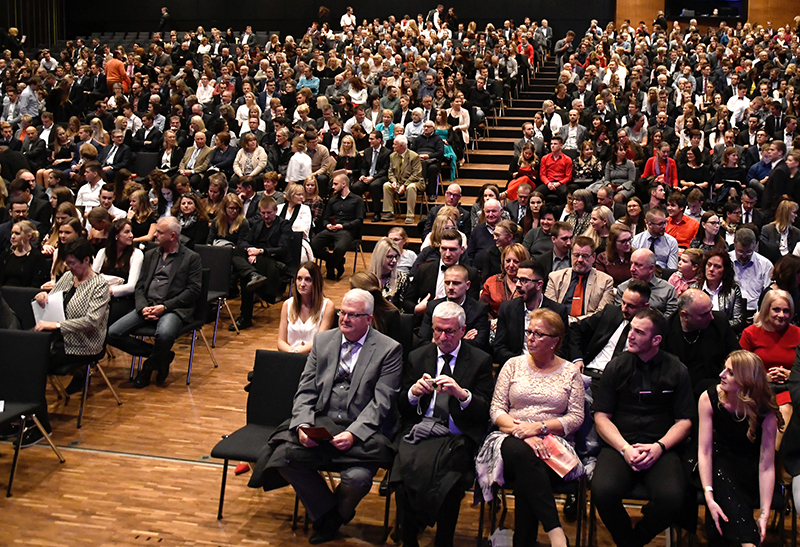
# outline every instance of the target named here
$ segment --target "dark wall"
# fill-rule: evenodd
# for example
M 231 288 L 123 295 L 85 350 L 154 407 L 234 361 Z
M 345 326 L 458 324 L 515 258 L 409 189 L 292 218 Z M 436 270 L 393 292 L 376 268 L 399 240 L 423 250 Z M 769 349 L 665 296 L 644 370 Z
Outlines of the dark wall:
M 249 23 L 258 31 L 280 30 L 282 35 L 291 34 L 298 39 L 313 20 L 317 19 L 319 3 L 312 2 L 237 0 L 136 0 L 131 1 L 69 0 L 66 20 L 65 39 L 94 32 L 157 30 L 161 6 L 167 6 L 172 16 L 174 29 L 184 31 L 202 24 L 207 31 L 213 26 L 220 28 L 232 27 L 238 36 Z M 527 16 L 537 20 L 547 18 L 559 39 L 569 28 L 583 33 L 593 17 L 604 24 L 613 19 L 615 14 L 615 0 L 601 0 L 590 2 L 583 0 L 539 0 L 530 3 L 517 0 L 492 0 L 488 1 L 459 0 L 443 4 L 455 7 L 460 20 L 466 24 L 474 19 L 481 30 L 488 21 L 500 26 L 504 20 L 510 18 L 520 23 Z M 339 30 L 339 20 L 347 5 L 351 5 L 358 19 L 384 18 L 392 12 L 399 20 L 405 13 L 414 17 L 419 13 L 425 14 L 437 3 L 433 1 L 403 0 L 389 3 L 372 0 L 354 0 L 324 3 L 331 11 L 331 22 L 334 30 Z

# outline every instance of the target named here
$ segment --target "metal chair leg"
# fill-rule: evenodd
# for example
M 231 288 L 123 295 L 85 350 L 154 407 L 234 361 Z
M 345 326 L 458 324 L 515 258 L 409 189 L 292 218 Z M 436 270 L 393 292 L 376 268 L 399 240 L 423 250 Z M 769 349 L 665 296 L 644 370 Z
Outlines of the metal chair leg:
M 62 391 L 58 387 L 55 382 L 54 377 L 50 375 L 48 375 L 48 379 L 50 383 L 51 386 L 56 393 L 57 395 L 57 399 L 60 400 L 63 398 Z
M 50 436 L 43 427 L 41 423 L 35 414 L 31 416 L 34 423 L 39 430 L 42 434 L 45 440 L 58 458 L 61 464 L 65 462 L 64 458 L 56 446 L 53 442 Z
M 297 527 L 297 523 L 299 519 L 299 496 L 295 495 L 294 505 L 292 518 L 291 523 L 291 529 L 294 531 Z
M 210 345 L 209 344 L 207 339 L 202 329 L 199 329 L 200 334 L 205 344 L 213 363 L 215 368 L 218 368 L 218 363 Z
M 223 514 L 224 496 L 225 492 L 227 475 L 229 460 L 225 458 L 222 474 L 220 495 L 217 520 L 221 520 L 223 518 Z
M 121 405 L 122 403 L 104 371 L 98 361 L 96 364 L 97 368 L 105 382 L 118 404 Z
M 190 357 L 188 367 L 186 383 L 188 386 L 190 383 L 191 371 L 193 362 L 193 358 L 195 347 L 197 332 L 195 329 L 192 333 L 192 339 L 190 353 Z
M 25 428 L 25 423 L 28 417 L 24 416 L 20 416 L 20 424 L 17 442 L 14 452 L 8 485 L 6 497 L 11 497 L 11 493 L 19 456 L 19 453 Z
M 215 347 L 218 327 L 219 321 L 219 317 L 221 308 L 222 300 L 223 299 L 219 298 L 217 304 L 217 308 L 215 321 L 214 326 L 214 332 L 212 340 L 212 347 Z M 235 325 L 235 320 L 234 323 Z
M 238 336 L 241 332 L 236 324 L 235 318 L 229 306 L 227 299 L 223 299 L 226 308 L 230 318 L 234 326 L 235 331 Z M 264 303 L 262 299 L 262 301 L 261 300 L 263 306 Z M 216 347 L 213 345 L 212 343 L 212 347 Z
M 87 365 L 85 381 L 82 396 L 77 425 L 77 428 L 80 429 L 82 425 L 82 417 L 84 409 L 85 404 L 87 397 L 91 374 L 91 365 Z

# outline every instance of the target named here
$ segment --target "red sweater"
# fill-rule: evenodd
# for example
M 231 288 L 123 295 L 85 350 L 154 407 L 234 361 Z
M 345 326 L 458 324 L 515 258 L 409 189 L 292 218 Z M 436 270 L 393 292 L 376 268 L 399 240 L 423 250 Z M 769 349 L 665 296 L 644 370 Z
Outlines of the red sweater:
M 540 178 L 543 184 L 547 185 L 551 182 L 558 182 L 562 184 L 568 184 L 572 179 L 573 169 L 572 160 L 566 155 L 562 153 L 557 161 L 554 157 L 552 153 L 543 156 L 540 165 Z
M 669 167 L 663 164 L 660 165 L 660 172 L 663 176 L 668 169 L 669 173 L 669 180 L 665 177 L 664 182 L 671 188 L 677 188 L 679 179 L 678 179 L 676 163 L 673 158 L 668 158 Z M 655 163 L 659 160 L 655 155 L 647 160 L 642 178 L 654 176 L 653 177 L 657 176 L 655 168 Z
M 800 341 L 800 327 L 792 325 L 782 334 L 751 325 L 743 331 L 740 341 L 741 348 L 752 352 L 758 355 L 764 363 L 766 370 L 778 366 L 788 369 L 792 368 L 796 354 L 796 349 Z

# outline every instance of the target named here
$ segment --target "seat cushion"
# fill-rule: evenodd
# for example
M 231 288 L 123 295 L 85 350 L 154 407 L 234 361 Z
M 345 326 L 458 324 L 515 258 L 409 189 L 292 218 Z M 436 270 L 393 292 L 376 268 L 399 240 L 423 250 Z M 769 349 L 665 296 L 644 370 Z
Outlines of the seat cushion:
M 40 405 L 33 403 L 19 403 L 6 401 L 5 403 L 3 412 L 0 412 L 0 424 L 2 424 L 18 419 L 20 415 L 30 416 Z
M 234 432 L 227 437 L 223 439 L 212 449 L 211 454 L 214 458 L 255 462 L 265 449 L 269 439 L 277 428 L 270 426 L 262 426 L 253 424 L 249 424 Z

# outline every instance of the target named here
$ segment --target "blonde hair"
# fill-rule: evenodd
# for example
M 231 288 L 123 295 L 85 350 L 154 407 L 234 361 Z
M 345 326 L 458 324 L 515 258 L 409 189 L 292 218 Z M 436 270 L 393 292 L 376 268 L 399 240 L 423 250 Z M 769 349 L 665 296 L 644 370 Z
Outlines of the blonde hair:
M 219 237 L 223 237 L 238 232 L 242 224 L 245 220 L 244 214 L 243 203 L 237 194 L 231 193 L 227 193 L 223 198 L 217 211 L 216 220 L 217 233 Z M 239 206 L 239 214 L 229 226 L 227 216 L 227 207 L 231 202 Z
M 379 280 L 381 279 L 383 263 L 390 251 L 396 252 L 399 260 L 401 253 L 397 243 L 387 237 L 383 237 L 376 245 L 372 254 L 369 266 L 369 270 L 376 275 Z M 383 293 L 393 296 L 397 290 L 397 282 L 398 272 L 396 266 L 390 274 L 389 281 Z
M 761 358 L 754 353 L 744 350 L 736 350 L 729 355 L 727 361 L 730 361 L 733 372 L 733 381 L 740 387 L 736 395 L 739 403 L 744 407 L 744 412 L 748 422 L 747 438 L 752 443 L 756 442 L 756 435 L 759 419 L 771 413 L 775 413 L 779 431 L 783 428 L 784 423 L 773 393 L 769 385 L 764 364 Z M 727 401 L 737 406 L 736 401 L 728 401 L 726 392 L 722 391 L 719 398 L 720 407 Z
M 781 289 L 772 289 L 765 294 L 760 307 L 754 318 L 753 325 L 768 331 L 772 330 L 769 320 L 769 311 L 772 305 L 775 300 L 782 299 L 786 301 L 790 309 L 790 316 L 794 317 L 794 305 L 792 297 L 789 292 Z
M 780 202 L 776 210 L 774 223 L 778 232 L 781 233 L 787 230 L 792 223 L 791 220 L 791 212 L 796 212 L 798 208 L 798 204 L 796 202 L 789 200 L 785 200 Z
M 599 205 L 592 210 L 592 213 L 596 213 L 605 221 L 607 230 L 610 230 L 615 221 L 613 213 L 607 206 Z M 583 236 L 590 238 L 593 242 L 596 250 L 602 244 L 602 236 L 590 225 L 584 233 Z

